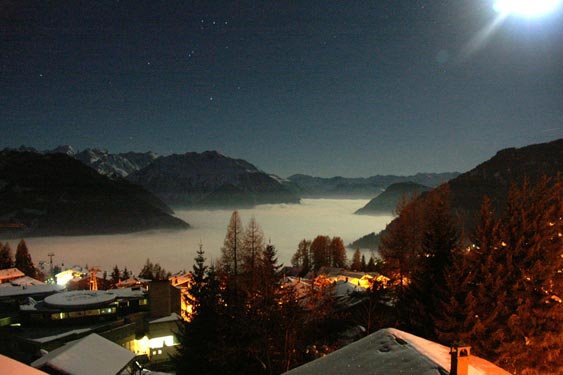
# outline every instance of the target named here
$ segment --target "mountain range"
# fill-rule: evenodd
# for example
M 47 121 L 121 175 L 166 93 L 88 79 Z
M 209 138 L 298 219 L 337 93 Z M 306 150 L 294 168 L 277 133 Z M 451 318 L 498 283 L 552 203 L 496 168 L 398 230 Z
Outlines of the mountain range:
M 458 176 L 459 172 L 448 172 L 446 173 L 420 173 L 408 176 L 388 175 L 377 175 L 365 178 L 355 178 L 337 177 L 325 178 L 299 174 L 288 177 L 288 187 L 303 197 L 319 198 L 320 197 L 331 198 L 329 197 L 340 198 L 346 197 L 353 198 L 373 198 L 382 192 L 390 185 L 397 183 L 411 182 L 431 187 L 436 186 Z
M 95 149 L 88 149 L 78 152 L 70 146 L 60 146 L 44 153 L 61 152 L 73 157 L 99 172 L 112 178 L 123 178 L 140 185 L 155 194 L 169 205 L 184 207 L 209 207 L 236 208 L 271 203 L 299 203 L 300 197 L 321 198 L 331 197 L 372 198 L 380 193 L 391 184 L 402 182 L 412 182 L 430 186 L 435 186 L 460 174 L 458 173 L 420 173 L 412 176 L 378 175 L 366 178 L 349 178 L 341 177 L 323 178 L 304 175 L 294 175 L 286 179 L 262 171 L 252 164 L 244 160 L 227 157 L 215 151 L 208 151 L 201 153 L 190 152 L 165 156 L 160 156 L 152 152 L 133 152 L 112 154 L 105 150 Z
M 96 149 L 86 149 L 79 152 L 69 145 L 62 145 L 52 150 L 40 151 L 23 146 L 17 150 L 48 154 L 65 154 L 79 161 L 113 180 L 125 179 L 135 184 L 142 186 L 171 206 L 190 207 L 238 208 L 270 203 L 299 203 L 300 197 L 287 186 L 287 181 L 264 172 L 245 160 L 232 158 L 222 155 L 215 151 L 207 151 L 202 153 L 190 152 L 165 156 L 160 156 L 153 152 L 144 152 L 110 153 L 106 150 Z
M 110 179 L 64 153 L 41 154 L 36 152 L 4 150 L 0 152 L 0 231 L 3 235 L 20 237 L 27 236 L 106 234 L 131 232 L 152 229 L 186 229 L 190 225 L 172 215 L 173 211 L 158 198 L 143 188 L 122 179 Z
M 461 224 L 465 233 L 472 233 L 477 223 L 478 214 L 484 195 L 488 196 L 497 212 L 504 207 L 511 184 L 522 184 L 525 180 L 532 184 L 536 183 L 543 175 L 559 178 L 563 168 L 563 138 L 551 142 L 531 145 L 520 148 L 508 148 L 497 152 L 495 156 L 472 169 L 447 182 L 450 192 L 450 203 L 452 211 L 461 220 Z M 353 247 L 359 246 L 361 241 L 362 247 L 373 248 L 377 247 L 379 240 L 379 235 L 367 235 L 349 245 Z M 435 191 L 433 190 L 419 197 L 412 203 L 423 205 L 425 200 Z
M 245 160 L 229 158 L 214 151 L 208 151 L 201 153 L 190 152 L 183 154 L 175 154 L 158 158 L 144 168 L 129 175 L 127 179 L 142 186 L 154 193 L 168 203 L 175 206 L 242 207 L 268 203 L 299 203 L 300 198 L 282 184 L 278 178 L 264 172 Z

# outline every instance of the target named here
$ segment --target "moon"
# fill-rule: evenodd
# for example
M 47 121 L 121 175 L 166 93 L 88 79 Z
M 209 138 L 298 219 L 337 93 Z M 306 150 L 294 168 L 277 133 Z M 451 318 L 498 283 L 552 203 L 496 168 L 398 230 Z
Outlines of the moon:
M 563 0 L 496 0 L 493 7 L 499 13 L 507 15 L 514 15 L 531 18 L 546 15 L 553 12 L 562 4 Z

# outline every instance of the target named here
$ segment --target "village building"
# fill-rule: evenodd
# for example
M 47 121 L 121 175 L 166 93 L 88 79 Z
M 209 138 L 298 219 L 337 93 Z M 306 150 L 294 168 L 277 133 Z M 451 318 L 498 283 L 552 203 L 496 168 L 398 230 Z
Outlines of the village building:
M 175 347 L 178 343 L 176 336 L 178 320 L 189 310 L 181 293 L 186 293 L 191 279 L 190 274 L 176 274 L 172 280 L 154 281 L 132 277 L 119 283 L 120 288 L 104 290 L 88 290 L 102 283 L 92 283 L 93 276 L 97 277 L 99 272 L 91 271 L 89 275 L 77 269 L 71 269 L 58 276 L 60 283 L 66 282 L 66 286 L 78 285 L 81 290 L 68 290 L 64 285 L 48 284 L 20 275 L 6 283 L 0 285 L 0 332 L 10 352 L 18 353 L 28 363 L 39 357 L 40 353 L 55 351 L 94 333 L 132 353 L 140 364 L 163 369 L 169 369 L 171 365 L 171 354 L 175 352 Z
M 150 362 L 152 366 L 162 366 L 166 368 L 170 361 L 171 356 L 176 352 L 176 347 L 179 343 L 175 333 L 178 329 L 178 324 L 181 318 L 178 314 L 172 313 L 171 315 L 157 319 L 152 320 L 148 322 L 148 327 L 143 337 L 135 339 L 125 343 L 124 347 L 135 353 L 138 356 L 145 356 Z
M 91 321 L 113 319 L 120 312 L 126 312 L 144 310 L 148 310 L 148 300 L 143 292 L 130 289 L 115 289 L 106 291 L 82 290 L 57 293 L 48 296 L 42 301 L 37 302 L 33 298 L 28 299 L 27 303 L 20 306 L 23 322 L 40 324 L 82 320 Z
M 16 268 L 7 268 L 9 269 L 4 269 L 0 270 L 0 284 L 6 283 L 11 281 L 25 276 L 23 272 Z
M 134 353 L 96 334 L 91 334 L 81 339 L 70 342 L 48 353 L 31 363 L 32 367 L 44 370 L 50 373 L 74 375 L 117 375 L 122 373 L 125 369 L 129 369 L 128 373 L 132 374 L 140 371 L 141 367 L 134 361 L 135 357 Z
M 343 268 L 327 267 L 322 267 L 317 271 L 316 275 L 322 276 L 326 278 L 331 282 L 344 281 L 365 289 L 369 288 L 376 282 L 384 286 L 386 286 L 390 279 L 383 275 L 373 272 L 366 272 L 350 271 Z

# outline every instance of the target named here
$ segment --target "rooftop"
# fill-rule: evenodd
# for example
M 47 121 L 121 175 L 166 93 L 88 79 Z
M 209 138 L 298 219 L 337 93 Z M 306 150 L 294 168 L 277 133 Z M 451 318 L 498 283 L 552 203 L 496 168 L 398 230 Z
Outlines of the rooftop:
M 10 282 L 9 286 L 0 287 L 0 298 L 7 298 L 25 296 L 30 295 L 53 293 L 59 292 L 65 289 L 63 286 L 49 284 L 29 285 L 12 285 Z
M 439 344 L 393 328 L 387 328 L 378 331 L 344 347 L 326 356 L 296 368 L 286 373 L 288 375 L 306 375 L 321 374 L 326 375 L 349 374 L 387 374 L 447 375 L 450 371 L 450 360 L 449 348 Z M 508 372 L 485 360 L 475 356 L 470 356 L 469 375 L 509 375 Z
M 75 308 L 82 307 L 91 307 L 99 305 L 104 305 L 112 302 L 116 299 L 116 295 L 107 291 L 92 291 L 81 290 L 77 291 L 72 291 L 61 293 L 59 293 L 46 297 L 44 301 L 47 306 L 58 308 L 67 308 L 71 307 Z
M 6 374 L 29 375 L 46 375 L 47 373 L 26 365 L 13 359 L 0 354 L 0 368 L 2 369 L 2 373 Z
M 25 276 L 25 274 L 18 269 L 16 268 L 9 268 L 7 269 L 1 269 L 0 272 L 0 283 L 5 281 L 6 280 L 17 278 Z
M 96 334 L 92 334 L 84 338 L 68 343 L 61 347 L 50 352 L 32 363 L 31 366 L 38 368 L 48 367 L 64 373 L 76 375 L 115 375 L 121 372 L 135 357 L 134 353 Z

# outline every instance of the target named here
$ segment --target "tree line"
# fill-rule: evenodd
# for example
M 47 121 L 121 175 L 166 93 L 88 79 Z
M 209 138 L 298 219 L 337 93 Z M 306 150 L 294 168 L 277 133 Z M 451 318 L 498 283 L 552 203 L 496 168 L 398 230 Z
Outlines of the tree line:
M 510 372 L 518 374 L 555 374 L 563 372 L 561 341 L 563 334 L 563 282 L 561 182 L 559 178 L 544 178 L 533 186 L 527 182 L 519 186 L 511 186 L 505 208 L 497 213 L 489 199 L 485 196 L 480 212 L 479 223 L 474 233 L 463 236 L 458 218 L 453 215 L 449 205 L 450 193 L 445 184 L 424 200 L 402 203 L 398 218 L 388 226 L 381 240 L 380 251 L 384 259 L 383 270 L 394 282 L 395 315 L 397 326 L 413 333 L 448 345 L 454 342 L 464 342 L 471 345 L 475 353 L 493 361 Z
M 279 374 L 330 351 L 330 341 L 325 332 L 333 317 L 331 298 L 324 286 L 311 289 L 306 302 L 300 301 L 294 288 L 289 284 L 282 282 L 283 276 L 279 271 L 282 266 L 278 261 L 275 246 L 265 242 L 263 230 L 253 217 L 244 229 L 239 215 L 236 210 L 231 217 L 221 252 L 222 256 L 218 264 L 207 264 L 202 246 L 198 251 L 192 271 L 193 281 L 186 296 L 189 304 L 193 306 L 193 313 L 189 322 L 181 323 L 178 336 L 180 343 L 178 352 L 174 359 L 177 374 Z
M 299 243 L 296 251 L 291 258 L 291 264 L 295 267 L 299 268 L 301 276 L 307 275 L 312 270 L 315 274 L 323 267 L 348 268 L 353 271 L 374 272 L 378 270 L 377 263 L 373 254 L 367 263 L 365 257 L 358 248 L 354 253 L 350 265 L 347 258 L 346 248 L 341 237 L 336 236 L 334 237 L 323 235 L 318 235 L 312 241 L 304 239 Z
M 27 276 L 34 278 L 43 278 L 43 276 L 39 270 L 35 267 L 28 249 L 26 242 L 22 239 L 18 244 L 16 250 L 15 257 L 12 257 L 12 252 L 10 244 L 7 242 L 4 244 L 0 243 L 0 269 L 17 268 Z

